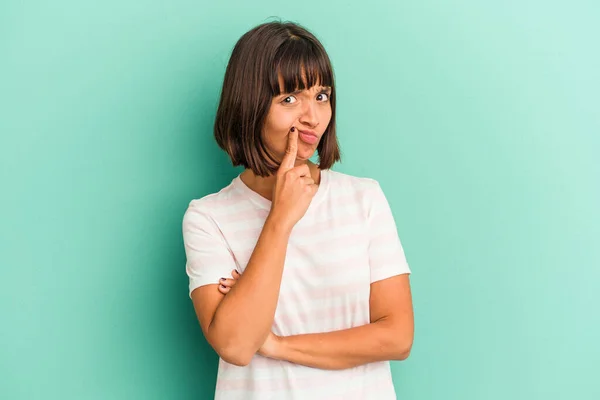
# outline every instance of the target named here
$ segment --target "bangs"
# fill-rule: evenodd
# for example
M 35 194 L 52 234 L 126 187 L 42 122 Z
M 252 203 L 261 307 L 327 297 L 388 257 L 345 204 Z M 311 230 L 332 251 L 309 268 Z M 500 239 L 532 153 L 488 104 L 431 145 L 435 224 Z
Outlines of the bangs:
M 307 40 L 297 37 L 291 37 L 280 48 L 274 59 L 274 68 L 270 74 L 269 81 L 273 97 L 285 93 L 291 93 L 297 90 L 303 90 L 308 89 L 316 85 L 333 87 L 333 74 L 330 61 L 324 49 Z M 280 77 L 283 81 L 283 87 L 280 87 Z

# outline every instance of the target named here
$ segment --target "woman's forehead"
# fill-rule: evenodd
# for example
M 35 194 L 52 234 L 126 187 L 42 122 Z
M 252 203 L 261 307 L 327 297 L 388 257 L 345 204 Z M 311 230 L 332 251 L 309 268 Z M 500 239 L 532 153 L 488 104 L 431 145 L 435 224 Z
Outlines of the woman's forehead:
M 302 74 L 291 79 L 285 79 L 282 74 L 278 74 L 279 93 L 298 93 L 304 91 L 315 91 L 330 90 L 332 86 L 325 84 L 321 83 L 322 79 L 318 76 L 316 78 L 310 79 L 313 82 L 308 82 L 305 74 Z
M 276 82 L 270 81 L 273 83 L 272 88 L 275 93 L 290 93 L 299 90 L 304 90 L 316 87 L 333 86 L 333 80 L 331 73 L 327 67 L 314 61 L 310 62 L 307 60 L 306 62 L 296 63 L 285 63 L 279 66 L 276 70 Z

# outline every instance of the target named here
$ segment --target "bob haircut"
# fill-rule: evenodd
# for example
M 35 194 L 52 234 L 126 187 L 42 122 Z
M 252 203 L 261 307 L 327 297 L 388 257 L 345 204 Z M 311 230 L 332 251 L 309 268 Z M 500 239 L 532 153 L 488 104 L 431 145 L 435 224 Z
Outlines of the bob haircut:
M 269 152 L 262 139 L 262 130 L 274 96 L 300 90 L 309 89 L 315 85 L 328 86 L 332 89 L 329 99 L 332 111 L 331 120 L 317 148 L 320 169 L 328 169 L 337 161 L 342 160 L 336 134 L 335 115 L 335 93 L 334 76 L 330 60 L 324 48 L 315 36 L 299 25 L 288 22 L 269 22 L 257 26 L 246 33 L 239 39 L 233 50 L 225 73 L 221 95 L 214 125 L 214 135 L 218 145 L 230 156 L 233 166 L 241 165 L 252 170 L 258 176 L 265 177 L 276 173 L 280 163 Z M 280 77 L 284 86 L 280 88 Z

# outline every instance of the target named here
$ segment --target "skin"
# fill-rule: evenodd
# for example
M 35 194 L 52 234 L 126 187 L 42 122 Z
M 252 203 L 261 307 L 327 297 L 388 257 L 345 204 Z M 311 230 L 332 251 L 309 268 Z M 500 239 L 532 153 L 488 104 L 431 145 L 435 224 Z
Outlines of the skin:
M 408 274 L 401 274 L 371 284 L 371 293 L 369 303 L 371 320 L 369 324 L 353 328 L 331 332 L 280 337 L 270 333 L 258 351 L 263 356 L 295 363 L 315 368 L 336 370 L 349 368 L 373 362 L 389 360 L 404 360 L 409 356 L 412 346 L 414 334 L 414 321 L 412 299 Z M 326 91 L 320 85 L 306 90 L 291 94 L 283 94 L 274 98 L 264 127 L 263 136 L 269 150 L 280 159 L 284 157 L 288 143 L 288 134 L 292 126 L 301 131 L 307 129 L 314 131 L 321 138 L 331 118 L 331 109 Z M 316 150 L 319 142 L 311 144 L 298 138 L 294 166 L 307 165 L 315 183 L 320 183 L 320 172 L 317 166 L 308 160 Z M 246 170 L 241 174 L 241 178 L 248 187 L 271 201 L 276 176 L 260 177 L 253 174 L 251 170 Z M 217 290 L 226 296 L 242 276 L 235 269 L 232 273 L 233 279 L 222 278 Z
M 263 139 L 269 151 L 279 160 L 283 160 L 288 144 L 288 135 L 292 127 L 299 131 L 308 130 L 312 131 L 320 138 L 314 145 L 303 141 L 300 134 L 298 138 L 295 166 L 306 164 L 309 168 L 312 177 L 316 184 L 320 184 L 320 171 L 317 165 L 309 161 L 316 151 L 318 145 L 331 119 L 332 114 L 331 105 L 329 101 L 330 89 L 316 84 L 310 89 L 297 92 L 282 94 L 273 98 L 263 129 Z M 273 189 L 277 176 L 262 177 L 255 175 L 250 169 L 246 169 L 240 177 L 247 186 L 268 200 L 272 200 Z

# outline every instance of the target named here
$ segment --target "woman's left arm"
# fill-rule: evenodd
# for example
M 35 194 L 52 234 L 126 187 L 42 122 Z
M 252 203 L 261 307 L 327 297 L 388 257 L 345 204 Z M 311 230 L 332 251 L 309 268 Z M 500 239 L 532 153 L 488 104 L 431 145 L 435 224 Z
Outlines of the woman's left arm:
M 374 362 L 388 360 L 404 360 L 409 356 L 413 341 L 414 331 L 414 321 L 409 274 L 401 274 L 372 283 L 369 303 L 371 323 L 362 326 L 331 332 L 280 337 L 271 334 L 259 352 L 265 356 L 315 368 L 332 370 L 343 369 Z
M 257 353 L 265 356 L 320 369 L 344 369 L 373 362 L 389 360 L 403 360 L 407 358 L 413 345 L 414 323 L 412 301 L 409 279 L 410 273 L 398 235 L 393 215 L 382 188 L 376 183 L 368 196 L 371 200 L 366 225 L 369 238 L 369 264 L 371 280 L 369 305 L 370 313 L 370 323 L 362 326 L 330 332 L 279 337 L 271 333 Z M 226 295 L 230 286 L 235 285 L 235 280 L 224 279 L 220 291 Z

